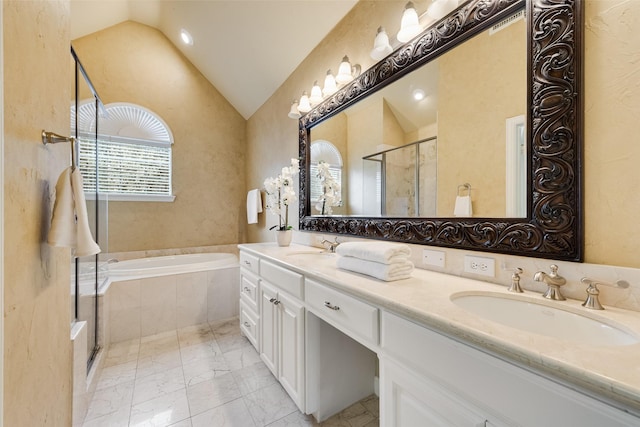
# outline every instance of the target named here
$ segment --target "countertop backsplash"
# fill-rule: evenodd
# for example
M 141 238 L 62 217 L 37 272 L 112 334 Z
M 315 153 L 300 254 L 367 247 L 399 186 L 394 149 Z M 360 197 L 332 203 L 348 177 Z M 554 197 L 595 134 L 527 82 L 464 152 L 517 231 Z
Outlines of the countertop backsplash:
M 412 250 L 411 260 L 417 268 L 445 273 L 453 275 L 471 278 L 507 286 L 511 285 L 511 278 L 513 270 L 518 267 L 522 269 L 520 284 L 522 288 L 526 292 L 543 294 L 546 289 L 546 284 L 534 281 L 533 276 L 538 271 L 550 272 L 550 265 L 554 264 L 558 265 L 558 273 L 568 281 L 561 289 L 562 294 L 568 298 L 584 301 L 587 297 L 586 286 L 580 280 L 584 277 L 607 283 L 614 283 L 621 280 L 627 282 L 631 285 L 625 289 L 606 286 L 599 286 L 600 292 L 599 301 L 606 307 L 616 307 L 640 312 L 640 269 L 607 265 L 580 263 L 528 257 L 515 256 L 485 252 L 478 252 L 420 245 L 409 245 Z M 491 258 L 495 259 L 495 277 L 490 277 L 464 272 L 464 255 L 470 255 Z M 367 240 L 340 235 L 294 231 L 293 242 L 300 244 L 322 248 L 322 239 L 333 240 L 337 237 L 339 242 Z M 441 251 L 445 253 L 445 268 L 424 265 L 422 261 L 422 254 L 424 249 Z

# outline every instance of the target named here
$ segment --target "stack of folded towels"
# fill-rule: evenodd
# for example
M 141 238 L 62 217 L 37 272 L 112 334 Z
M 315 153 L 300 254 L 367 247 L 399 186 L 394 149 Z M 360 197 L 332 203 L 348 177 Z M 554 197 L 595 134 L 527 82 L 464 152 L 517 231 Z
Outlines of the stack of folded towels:
M 413 263 L 409 259 L 411 252 L 409 246 L 403 244 L 384 242 L 345 242 L 336 247 L 336 253 L 340 255 L 337 261 L 337 267 L 343 269 L 371 276 L 386 281 L 393 281 L 403 279 L 410 277 L 414 267 Z

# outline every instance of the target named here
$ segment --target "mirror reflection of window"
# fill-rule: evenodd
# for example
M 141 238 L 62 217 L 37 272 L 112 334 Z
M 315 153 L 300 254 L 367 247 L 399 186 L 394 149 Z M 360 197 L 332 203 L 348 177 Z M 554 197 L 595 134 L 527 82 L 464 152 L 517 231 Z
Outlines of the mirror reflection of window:
M 325 140 L 316 140 L 311 143 L 310 148 L 310 177 L 316 177 L 318 174 L 318 164 L 321 162 L 327 163 L 329 172 L 335 181 L 342 187 L 342 175 L 343 163 L 342 156 L 336 146 L 330 142 Z M 311 205 L 315 207 L 317 203 L 323 199 L 324 191 L 321 181 L 317 179 L 310 179 L 310 191 Z M 339 189 L 340 193 L 335 197 L 339 200 L 342 200 L 342 191 Z M 332 206 L 332 213 L 336 213 L 335 208 L 340 206 Z M 327 212 L 318 211 L 321 214 L 326 214 Z
M 527 171 L 526 167 L 527 161 L 525 123 L 525 116 L 522 115 L 506 119 L 506 217 L 526 217 Z

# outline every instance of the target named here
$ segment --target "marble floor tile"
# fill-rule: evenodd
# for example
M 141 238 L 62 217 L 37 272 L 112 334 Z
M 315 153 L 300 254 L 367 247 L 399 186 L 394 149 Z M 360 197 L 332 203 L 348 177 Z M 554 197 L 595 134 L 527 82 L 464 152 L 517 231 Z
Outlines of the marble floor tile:
M 164 427 L 189 418 L 190 415 L 188 402 L 186 394 L 186 389 L 182 389 L 168 393 L 156 398 L 131 406 L 130 427 Z
M 177 349 L 173 349 L 173 350 L 155 354 L 150 354 L 146 356 L 141 356 L 138 361 L 136 380 L 146 376 L 164 372 L 181 366 L 182 364 L 180 351 Z
M 242 398 L 240 398 L 192 417 L 192 427 L 252 427 L 256 426 Z
M 244 396 L 249 411 L 257 425 L 264 426 L 297 411 L 297 407 L 279 383 L 277 383 Z
M 137 338 L 132 340 L 111 344 L 105 359 L 104 366 L 105 367 L 121 364 L 137 360 L 140 346 L 140 339 Z
M 242 396 L 232 375 L 228 373 L 212 379 L 200 382 L 187 388 L 187 395 L 192 416 L 196 415 L 237 399 Z
M 320 425 L 324 427 L 370 427 L 371 422 L 377 422 L 377 418 L 368 411 L 362 403 L 357 402 L 339 413 L 331 417 Z
M 207 358 L 202 358 L 188 364 L 183 364 L 183 370 L 185 382 L 187 386 L 195 385 L 197 383 L 212 379 L 231 372 L 225 359 L 221 353 Z
M 132 401 L 134 405 L 185 388 L 185 385 L 182 367 L 176 368 L 139 378 L 135 379 L 135 386 Z
M 374 394 L 373 394 L 368 397 L 360 401 L 360 402 L 374 417 L 379 418 L 379 397 Z
M 272 423 L 269 423 L 267 427 L 317 427 L 323 425 L 316 422 L 312 415 L 305 415 L 298 411 L 293 413 Z
M 226 319 L 214 322 L 210 322 L 210 326 L 216 338 L 218 338 L 230 335 L 238 335 L 241 333 L 239 325 L 239 321 L 237 317 L 233 317 L 235 318 Z
M 262 362 L 258 353 L 250 343 L 249 345 L 244 345 L 239 348 L 224 353 L 224 356 L 230 369 L 233 371 L 245 368 L 254 364 Z
M 82 425 L 82 427 L 129 427 L 130 407 L 131 406 L 127 405 L 121 408 L 115 412 L 111 413 L 98 417 L 86 420 Z
M 95 392 L 94 396 L 89 406 L 85 421 L 111 414 L 117 413 L 123 408 L 130 407 L 131 405 L 134 386 L 134 381 L 130 381 L 130 382 L 118 384 Z
M 190 417 L 189 419 L 183 420 L 169 426 L 167 427 L 192 427 L 192 423 Z
M 104 389 L 122 383 L 130 382 L 135 380 L 137 368 L 137 360 L 121 364 L 108 366 L 103 368 L 96 386 L 96 390 Z
M 189 326 L 178 330 L 178 338 L 180 347 L 184 347 L 215 340 L 214 334 L 213 332 L 208 324 L 199 324 L 201 325 Z
M 206 359 L 223 354 L 217 342 L 215 340 L 211 341 L 203 342 L 180 348 L 180 352 L 183 365 L 189 364 L 201 359 Z
M 223 353 L 235 350 L 240 349 L 245 346 L 252 346 L 248 339 L 244 336 L 240 334 L 229 334 L 220 336 L 216 335 L 216 340 L 219 346 Z
M 235 379 L 240 391 L 244 395 L 246 395 L 276 383 L 277 381 L 271 372 L 264 363 L 260 362 L 232 372 L 232 374 Z
M 173 330 L 173 331 L 164 332 L 141 338 L 140 343 L 139 357 L 145 357 L 151 355 L 155 355 L 173 351 L 179 349 L 179 345 L 177 331 Z

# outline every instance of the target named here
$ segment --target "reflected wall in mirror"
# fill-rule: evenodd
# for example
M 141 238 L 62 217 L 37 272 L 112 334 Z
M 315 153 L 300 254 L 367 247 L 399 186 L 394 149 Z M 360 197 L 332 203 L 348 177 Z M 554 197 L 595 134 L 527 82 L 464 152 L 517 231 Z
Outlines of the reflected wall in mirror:
M 457 186 L 463 183 L 472 183 L 474 215 L 480 217 L 507 217 L 507 198 L 516 198 L 526 207 L 526 191 L 519 191 L 516 195 L 507 193 L 507 120 L 526 113 L 526 69 L 527 55 L 524 10 L 521 10 L 388 86 L 311 129 L 311 141 L 333 138 L 347 162 L 342 172 L 342 185 L 346 189 L 340 214 L 357 216 L 410 217 L 453 217 Z M 421 167 L 411 160 L 410 149 L 392 150 L 424 139 L 437 137 L 438 150 L 429 150 L 437 155 L 431 169 Z M 372 165 L 362 160 L 384 150 L 390 150 L 385 158 L 379 158 L 380 178 L 389 187 L 385 197 L 371 192 L 371 178 Z M 420 200 L 421 194 L 423 202 L 432 199 L 428 210 L 419 210 Z M 311 188 L 317 187 L 315 174 L 311 174 Z M 379 203 L 371 203 L 376 194 Z M 399 155 L 409 156 L 400 162 Z M 317 200 L 311 195 L 312 206 Z M 524 217 L 527 212 L 520 212 L 519 216 Z M 512 190 L 521 189 L 515 185 Z M 321 214 L 315 210 L 311 214 Z
M 301 173 L 300 229 L 440 246 L 578 261 L 582 259 L 582 219 L 580 215 L 581 111 L 581 9 L 579 1 L 554 3 L 543 0 L 470 0 L 391 54 L 300 119 L 300 154 L 304 166 L 309 165 L 308 145 L 318 138 L 333 142 L 345 160 L 342 172 L 343 210 L 329 217 L 311 209 L 313 202 L 307 188 L 315 184 L 307 166 Z M 391 157 L 396 148 L 434 137 L 435 170 L 427 171 L 421 166 L 423 154 L 406 150 L 393 164 L 373 155 L 384 151 Z M 454 211 L 458 186 L 470 183 L 473 206 L 473 218 L 455 218 Z M 398 92 L 406 98 L 416 89 L 422 89 L 427 97 L 417 104 L 428 108 L 406 109 L 394 98 Z M 406 184 L 399 194 L 386 187 L 384 198 L 381 182 L 389 182 L 385 169 Z M 436 192 L 426 197 L 421 187 L 428 187 L 431 172 Z M 431 212 L 416 200 L 435 200 Z M 516 16 L 526 8 L 526 19 L 506 19 Z M 378 160 L 378 166 L 365 162 L 365 158 Z M 367 176 L 379 174 L 379 183 Z M 502 27 L 498 32 L 490 31 L 492 26 Z M 420 118 L 415 122 L 408 119 L 413 115 Z

